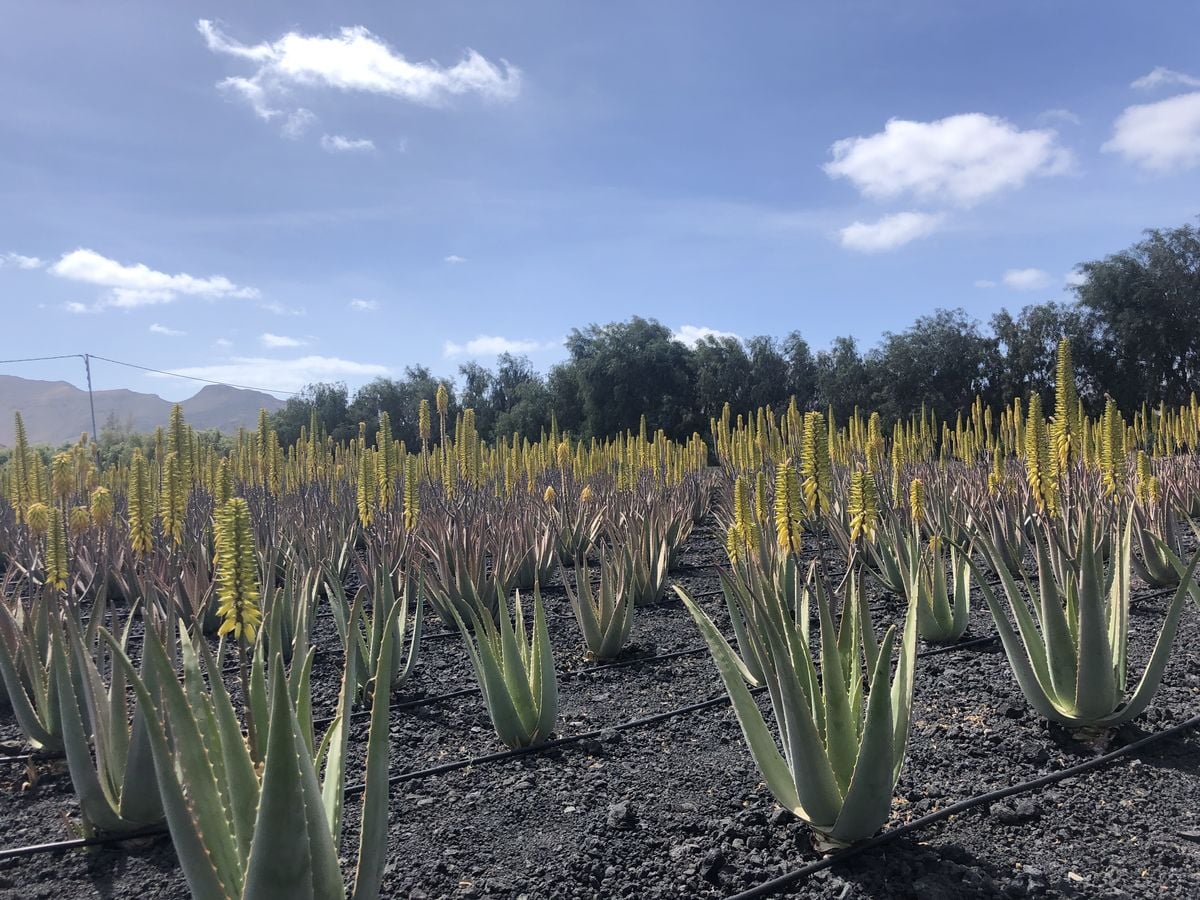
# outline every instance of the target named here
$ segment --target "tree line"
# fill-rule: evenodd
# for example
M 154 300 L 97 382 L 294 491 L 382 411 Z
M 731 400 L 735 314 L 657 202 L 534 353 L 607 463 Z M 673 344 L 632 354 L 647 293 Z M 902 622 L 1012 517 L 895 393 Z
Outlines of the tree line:
M 967 409 L 977 396 L 995 406 L 1053 387 L 1056 347 L 1061 337 L 1070 338 L 1081 399 L 1095 413 L 1108 394 L 1126 411 L 1147 403 L 1182 404 L 1200 387 L 1200 229 L 1190 224 L 1173 229 L 1151 230 L 1129 249 L 1078 266 L 1081 277 L 1072 302 L 1045 302 L 995 314 L 985 326 L 958 309 L 938 309 L 900 332 L 887 332 L 875 346 L 864 351 L 852 336 L 839 337 L 816 353 L 798 330 L 783 337 L 706 337 L 690 348 L 658 321 L 643 318 L 573 329 L 565 342 L 569 358 L 540 375 L 526 357 L 503 353 L 491 369 L 472 361 L 459 367 L 457 380 L 438 378 L 425 366 L 406 367 L 402 378 L 378 378 L 352 393 L 341 383 L 310 384 L 273 417 L 282 441 L 292 442 L 313 419 L 338 441 L 356 435 L 361 420 L 373 434 L 380 411 L 388 412 L 395 438 L 419 444 L 417 415 L 420 399 L 433 400 L 440 384 L 451 392 L 451 422 L 458 409 L 473 408 L 479 435 L 489 440 L 515 434 L 535 440 L 552 423 L 586 439 L 637 430 L 644 414 L 649 430 L 661 429 L 677 440 L 705 430 L 727 401 L 736 413 L 764 406 L 782 408 L 793 395 L 803 408 L 827 409 L 843 421 L 856 408 L 879 411 L 885 419 L 904 417 L 924 406 L 946 417 Z

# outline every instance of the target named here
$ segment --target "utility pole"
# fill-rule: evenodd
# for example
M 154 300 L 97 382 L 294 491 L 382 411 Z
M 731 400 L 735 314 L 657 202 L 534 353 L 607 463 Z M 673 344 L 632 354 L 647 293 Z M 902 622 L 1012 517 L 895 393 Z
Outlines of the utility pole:
M 90 366 L 90 357 L 88 353 L 82 354 L 84 360 L 91 416 L 93 444 L 95 445 L 98 452 L 98 440 L 95 408 Z

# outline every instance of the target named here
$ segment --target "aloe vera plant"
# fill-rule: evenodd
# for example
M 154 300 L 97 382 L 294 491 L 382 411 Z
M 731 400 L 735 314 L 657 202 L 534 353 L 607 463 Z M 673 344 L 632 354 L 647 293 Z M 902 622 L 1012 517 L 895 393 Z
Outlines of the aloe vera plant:
M 1146 666 L 1133 692 L 1127 695 L 1131 536 L 1132 522 L 1127 522 L 1113 542 L 1114 553 L 1109 567 L 1104 566 L 1094 518 L 1089 513 L 1081 518 L 1074 555 L 1067 552 L 1060 536 L 1042 527 L 1033 534 L 1040 581 L 1036 592 L 1023 576 L 1026 591 L 1033 600 L 1033 613 L 1011 573 L 1000 562 L 996 548 L 985 534 L 977 535 L 978 542 L 1000 576 L 1008 602 L 1006 610 L 984 579 L 979 580 L 1016 680 L 1029 703 L 1041 716 L 1070 728 L 1095 730 L 1114 727 L 1137 716 L 1148 706 L 1158 688 L 1170 655 L 1191 578 L 1200 559 L 1199 551 L 1181 575 L 1181 583 L 1167 609 L 1166 616 Z M 1055 555 L 1066 576 L 1056 572 Z M 1008 621 L 1011 612 L 1017 629 Z
M 620 571 L 607 554 L 600 560 L 599 585 L 593 590 L 590 569 L 581 561 L 577 561 L 575 567 L 575 589 L 563 574 L 562 581 L 587 648 L 591 660 L 608 660 L 617 657 L 628 640 L 633 626 L 635 605 L 631 597 L 621 588 Z
M 515 621 L 511 621 L 504 589 L 498 591 L 499 623 L 481 610 L 473 611 L 470 627 L 455 611 L 455 616 L 472 660 L 480 687 L 498 737 L 508 747 L 515 748 L 535 745 L 545 740 L 553 730 L 558 714 L 558 694 L 555 668 L 540 591 L 535 586 L 533 634 L 527 639 L 520 592 L 515 595 Z
M 940 539 L 935 538 L 916 564 L 909 568 L 905 591 L 909 599 L 915 601 L 919 634 L 922 639 L 934 643 L 954 643 L 965 633 L 969 621 L 971 580 L 971 570 L 968 560 L 969 550 L 961 551 L 952 544 L 949 551 L 949 561 L 952 574 L 952 587 L 948 586 L 946 574 L 946 559 L 942 552 Z
M 846 603 L 836 628 L 822 581 L 815 579 L 820 634 L 819 671 L 809 646 L 809 605 L 807 599 L 794 614 L 770 594 L 759 597 L 755 613 L 746 620 L 745 636 L 758 658 L 780 737 L 777 743 L 745 681 L 746 666 L 709 617 L 681 587 L 674 588 L 697 623 L 711 651 L 754 760 L 777 801 L 811 826 L 822 846 L 844 846 L 870 837 L 886 822 L 907 746 L 916 653 L 916 616 L 911 602 L 901 635 L 897 672 L 888 685 L 896 631 L 894 625 L 885 632 L 872 667 L 869 650 L 865 650 L 858 603 Z
M 0 674 L 16 719 L 31 746 L 36 750 L 55 752 L 63 750 L 62 721 L 59 709 L 59 667 L 55 665 L 56 648 L 51 638 L 53 621 L 59 614 L 60 601 L 49 588 L 43 588 L 32 595 L 28 609 L 23 608 L 18 600 L 12 612 L 6 602 L 0 602 Z
M 424 593 L 417 588 L 413 576 L 401 573 L 382 560 L 373 566 L 369 583 L 362 585 L 356 595 L 354 602 L 348 606 L 344 586 L 334 578 L 334 569 L 326 570 L 326 586 L 334 622 L 345 651 L 355 655 L 357 679 L 355 697 L 362 697 L 372 673 L 377 672 L 385 627 L 392 626 L 393 649 L 386 677 L 389 691 L 398 691 L 411 676 L 419 656 L 424 620 Z M 405 640 L 409 642 L 407 654 L 402 652 Z M 369 596 L 371 601 L 369 610 L 364 600 Z M 415 605 L 411 615 L 408 609 L 413 600 Z M 402 587 L 397 591 L 398 579 Z
M 67 615 L 62 624 L 54 623 L 51 630 L 52 653 L 64 752 L 86 832 L 118 833 L 132 831 L 162 822 L 164 813 L 157 783 L 144 775 L 153 764 L 147 720 L 140 703 L 135 700 L 131 713 L 125 668 L 113 664 L 109 684 L 105 684 L 90 641 L 86 639 L 75 617 Z M 130 614 L 121 633 L 118 646 L 123 654 L 128 646 L 129 631 L 134 618 Z
M 344 898 L 346 894 L 338 857 L 343 811 L 347 716 L 353 671 L 345 672 L 338 713 L 315 752 L 308 698 L 292 696 L 281 653 L 274 653 L 270 665 L 270 712 L 265 721 L 265 755 L 257 770 L 218 668 L 203 642 L 197 651 L 183 634 L 183 681 L 177 680 L 162 641 L 150 630 L 145 641 L 145 678 L 140 677 L 113 637 L 106 636 L 147 717 L 155 773 L 172 839 L 193 897 L 209 900 L 285 900 L 297 897 Z M 372 705 L 359 846 L 352 898 L 370 900 L 378 896 L 386 854 L 388 786 L 388 691 L 377 691 Z M 379 665 L 385 671 L 390 664 L 392 630 L 385 627 Z M 210 676 L 207 690 L 199 662 L 202 656 Z

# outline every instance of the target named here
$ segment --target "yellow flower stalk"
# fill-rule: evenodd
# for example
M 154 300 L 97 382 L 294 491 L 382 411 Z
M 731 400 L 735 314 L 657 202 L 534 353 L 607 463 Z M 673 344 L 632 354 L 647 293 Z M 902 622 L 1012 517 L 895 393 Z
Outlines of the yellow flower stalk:
M 174 451 L 169 451 L 163 461 L 162 474 L 162 483 L 159 496 L 159 513 L 164 535 L 169 536 L 175 544 L 181 543 L 183 534 L 183 521 L 186 510 L 186 490 L 178 456 Z
M 594 495 L 593 491 L 590 485 L 585 485 L 580 494 L 580 502 L 587 503 L 593 499 Z
M 411 530 L 415 528 L 419 518 L 420 509 L 419 465 L 416 456 L 406 456 L 404 465 L 403 508 L 404 521 L 406 529 Z
M 913 478 L 910 483 L 909 490 L 909 498 L 910 516 L 914 524 L 917 524 L 924 520 L 926 492 L 924 484 L 920 478 Z
M 114 510 L 114 503 L 111 491 L 107 487 L 99 486 L 92 491 L 90 499 L 90 515 L 92 524 L 98 527 L 105 527 L 112 521 Z
M 65 524 L 62 514 L 57 507 L 50 508 L 46 549 L 46 585 L 58 590 L 66 590 L 68 581 L 68 563 Z
M 54 455 L 51 462 L 51 489 L 54 498 L 60 502 L 65 500 L 73 494 L 75 489 L 75 474 L 70 453 L 62 452 Z
M 372 464 L 371 451 L 364 448 L 359 451 L 359 465 L 356 503 L 360 521 L 365 528 L 373 522 L 375 506 L 374 488 L 375 484 L 375 472 Z
M 50 507 L 40 502 L 31 503 L 26 512 L 26 523 L 32 533 L 40 536 L 46 534 L 51 524 L 51 514 Z
M 877 494 L 874 477 L 871 473 L 861 469 L 851 473 L 847 505 L 850 518 L 850 532 L 851 540 L 856 540 L 862 535 L 868 542 L 873 540 L 878 520 L 878 509 Z
M 543 502 L 547 504 L 553 504 L 557 498 L 557 493 L 552 485 L 547 485 L 547 486 L 543 494 Z
M 1079 402 L 1075 381 L 1069 340 L 1063 337 L 1058 345 L 1056 367 L 1055 413 L 1050 432 L 1051 451 L 1055 454 L 1058 473 L 1066 472 L 1071 461 L 1076 454 L 1081 427 L 1079 419 Z
M 1032 495 L 1039 509 L 1053 513 L 1057 510 L 1058 479 L 1057 456 L 1052 450 L 1046 422 L 1042 414 L 1040 397 L 1035 391 L 1030 398 L 1025 434 L 1025 456 L 1027 480 Z
M 150 492 L 148 464 L 140 449 L 135 449 L 130 468 L 127 496 L 130 537 L 131 546 L 135 554 L 140 555 L 149 552 L 153 544 L 153 533 L 152 529 L 153 509 Z
M 68 522 L 71 533 L 77 535 L 87 530 L 91 524 L 91 518 L 89 506 L 77 505 L 70 509 Z
M 781 550 L 798 556 L 802 546 L 802 502 L 799 479 L 790 459 L 778 465 L 775 481 L 774 514 L 777 542 Z
M 261 612 L 259 606 L 258 565 L 248 504 L 241 498 L 233 498 L 218 511 L 216 523 L 216 541 L 219 558 L 217 577 L 218 615 L 223 621 L 218 631 L 220 635 L 231 634 L 238 640 L 253 643 L 261 622 Z
M 1112 496 L 1124 488 L 1126 481 L 1127 458 L 1125 446 L 1125 421 L 1112 397 L 1107 397 L 1105 407 L 1100 426 L 1100 443 L 1099 456 L 1100 468 L 1106 494 Z
M 829 504 L 831 477 L 829 438 L 825 425 L 824 416 L 818 412 L 805 413 L 802 446 L 801 474 L 803 478 L 803 491 L 808 515 L 822 515 Z

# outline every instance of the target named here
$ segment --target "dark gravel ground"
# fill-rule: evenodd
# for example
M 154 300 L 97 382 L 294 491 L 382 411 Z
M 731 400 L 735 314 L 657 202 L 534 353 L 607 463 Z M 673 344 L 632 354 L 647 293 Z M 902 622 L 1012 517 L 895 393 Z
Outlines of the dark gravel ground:
M 382 894 L 389 897 L 724 897 L 817 859 L 805 827 L 780 810 L 760 781 L 731 710 L 725 705 L 554 750 L 398 784 L 393 788 L 389 863 Z M 796 895 L 833 898 L 1070 897 L 1200 897 L 1200 733 L 1192 732 L 1153 745 L 1105 768 L 943 822 L 814 877 L 795 888 Z M 892 824 L 900 824 L 968 797 L 1072 766 L 1091 755 L 1029 712 L 997 645 L 933 656 L 918 666 L 909 757 L 897 788 Z M 561 677 L 560 734 L 578 734 L 723 694 L 707 653 L 587 673 L 574 623 L 564 615 L 550 621 Z M 48 854 L 0 864 L 0 898 L 171 898 L 188 896 L 168 842 L 158 840 L 88 853 Z M 480 697 L 472 695 L 392 712 L 392 769 L 403 773 L 500 749 Z M 44 765 L 29 788 L 30 773 L 11 764 L 0 770 L 0 848 L 72 837 L 76 806 L 67 774 Z M 1118 741 L 1164 728 L 1200 712 L 1200 623 L 1193 607 L 1186 612 L 1172 660 L 1153 706 Z M 396 703 L 474 685 L 460 639 L 428 640 L 414 679 Z M 652 655 L 697 646 L 700 638 L 681 604 L 669 597 L 658 607 L 638 610 L 632 654 Z M 708 567 L 721 557 L 720 542 L 709 526 L 694 533 L 674 577 L 697 594 L 717 587 Z M 1133 616 L 1130 655 L 1136 668 L 1148 656 L 1166 600 L 1138 602 Z M 331 708 L 340 668 L 332 650 L 316 661 L 317 713 Z M 902 614 L 897 598 L 881 594 L 872 604 L 878 627 Z M 982 602 L 972 611 L 972 636 L 992 633 Z M 19 736 L 10 712 L 0 712 L 0 740 Z M 336 642 L 330 622 L 321 620 L 314 640 L 323 647 Z M 568 613 L 561 590 L 545 591 L 549 611 Z M 724 603 L 715 595 L 702 601 L 720 625 Z M 353 733 L 359 753 L 366 733 L 364 722 Z M 353 848 L 357 833 L 351 821 L 345 847 Z M 347 820 L 359 814 L 351 800 Z

